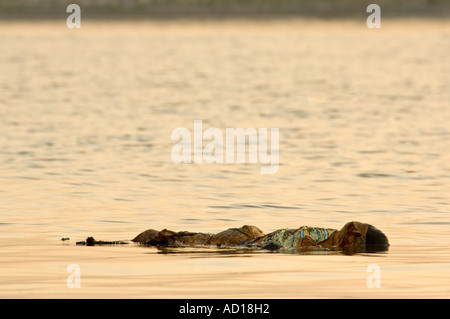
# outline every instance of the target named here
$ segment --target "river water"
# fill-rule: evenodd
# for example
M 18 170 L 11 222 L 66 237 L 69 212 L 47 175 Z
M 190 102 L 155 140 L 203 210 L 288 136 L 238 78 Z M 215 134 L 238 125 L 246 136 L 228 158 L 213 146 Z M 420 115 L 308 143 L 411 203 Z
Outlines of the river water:
M 364 20 L 295 20 L 233 20 L 216 21 L 104 22 L 82 21 L 82 29 L 68 29 L 64 22 L 0 22 L 0 298 L 405 298 L 450 297 L 449 203 L 450 187 L 450 23 L 446 20 L 383 20 L 381 29 L 368 29 Z M 267 232 L 281 228 L 296 228 L 302 225 L 337 228 L 352 220 L 373 224 L 388 235 L 391 245 L 388 252 L 373 254 L 288 254 L 253 252 L 224 249 L 181 249 L 163 250 L 135 245 L 85 247 L 74 244 L 90 235 L 100 240 L 128 240 L 147 228 L 213 232 L 250 223 Z M 173 129 L 186 128 L 193 132 L 194 120 L 202 120 L 203 130 L 210 128 L 279 128 L 279 170 L 274 174 L 260 174 L 261 163 L 209 164 L 175 164 L 171 159 Z M 67 288 L 68 265 L 79 265 L 81 288 Z M 371 264 L 378 268 L 380 288 L 370 288 Z

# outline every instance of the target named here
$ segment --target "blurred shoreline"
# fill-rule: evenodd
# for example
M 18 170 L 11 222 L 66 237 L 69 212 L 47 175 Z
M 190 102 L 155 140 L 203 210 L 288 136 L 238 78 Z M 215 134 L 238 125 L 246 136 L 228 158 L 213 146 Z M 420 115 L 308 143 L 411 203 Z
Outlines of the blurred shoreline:
M 79 1 L 69 0 L 0 0 L 0 20 L 43 20 L 66 19 L 68 15 L 66 9 L 69 4 L 75 3 L 80 5 L 83 19 L 100 20 L 141 20 L 152 19 L 156 20 L 175 19 L 233 19 L 240 18 L 262 20 L 276 18 L 288 19 L 301 17 L 308 18 L 359 18 L 368 16 L 366 9 L 369 4 L 375 3 L 381 6 L 382 17 L 389 18 L 403 18 L 412 17 L 449 19 L 450 15 L 450 2 L 443 0 L 382 0 L 376 1 L 362 0 L 222 0 L 83 0 Z

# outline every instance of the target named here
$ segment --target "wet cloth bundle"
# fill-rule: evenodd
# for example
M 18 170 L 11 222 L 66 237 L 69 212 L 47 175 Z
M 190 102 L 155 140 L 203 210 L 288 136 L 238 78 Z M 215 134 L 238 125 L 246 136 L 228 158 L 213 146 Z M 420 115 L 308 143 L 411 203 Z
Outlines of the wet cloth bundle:
M 176 232 L 165 229 L 161 231 L 150 229 L 142 232 L 131 241 L 151 246 L 174 247 L 215 245 L 221 247 L 225 246 L 227 247 L 234 246 L 260 248 L 272 250 L 289 249 L 322 248 L 328 249 L 333 248 L 340 249 L 374 251 L 386 250 L 389 246 L 389 242 L 387 236 L 375 227 L 371 225 L 355 221 L 346 223 L 340 230 L 329 228 L 312 227 L 304 226 L 294 229 L 280 229 L 266 234 L 257 227 L 249 225 L 245 225 L 239 228 L 231 228 L 217 234 L 189 232 L 185 231 L 181 232 Z

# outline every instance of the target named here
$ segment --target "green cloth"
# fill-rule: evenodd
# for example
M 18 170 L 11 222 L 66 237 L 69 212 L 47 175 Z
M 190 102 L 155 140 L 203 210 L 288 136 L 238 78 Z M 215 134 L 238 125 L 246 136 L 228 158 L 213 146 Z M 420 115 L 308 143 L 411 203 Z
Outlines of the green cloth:
M 273 232 L 265 236 L 265 243 L 273 243 L 284 246 L 286 248 L 290 248 L 297 247 L 298 241 L 306 236 L 311 237 L 317 244 L 327 239 L 337 230 L 328 228 L 322 228 L 303 226 L 297 229 L 281 229 Z

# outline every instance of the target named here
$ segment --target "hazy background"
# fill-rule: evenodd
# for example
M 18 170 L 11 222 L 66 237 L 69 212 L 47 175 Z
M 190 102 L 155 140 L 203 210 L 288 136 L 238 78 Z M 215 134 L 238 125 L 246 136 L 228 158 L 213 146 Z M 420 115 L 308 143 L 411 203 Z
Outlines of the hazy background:
M 361 0 L 96 0 L 82 0 L 78 1 L 64 0 L 0 0 L 0 18 L 29 18 L 36 19 L 65 17 L 65 9 L 68 4 L 74 3 L 78 4 L 84 9 L 83 18 L 149 18 L 192 17 L 196 18 L 203 17 L 262 17 L 282 15 L 286 17 L 291 16 L 326 17 L 363 17 L 368 4 L 375 3 L 381 6 L 385 17 L 404 16 L 421 16 L 448 17 L 450 5 L 448 1 L 442 0 L 381 0 L 377 1 Z

